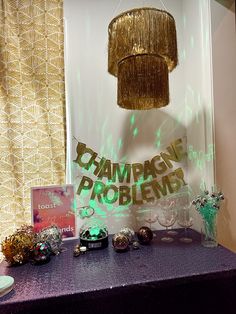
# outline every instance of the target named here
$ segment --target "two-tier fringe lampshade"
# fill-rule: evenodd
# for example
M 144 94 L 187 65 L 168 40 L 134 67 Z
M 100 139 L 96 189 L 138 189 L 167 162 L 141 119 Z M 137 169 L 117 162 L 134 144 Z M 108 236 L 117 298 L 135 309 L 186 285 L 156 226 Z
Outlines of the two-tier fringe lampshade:
M 178 62 L 177 51 L 177 44 L 175 22 L 173 17 L 168 12 L 153 8 L 142 8 L 131 10 L 123 13 L 113 19 L 109 25 L 108 69 L 110 73 L 118 78 L 118 105 L 127 109 L 137 109 L 141 110 L 145 109 L 158 108 L 165 106 L 169 103 L 169 94 L 168 71 L 172 71 L 176 66 Z

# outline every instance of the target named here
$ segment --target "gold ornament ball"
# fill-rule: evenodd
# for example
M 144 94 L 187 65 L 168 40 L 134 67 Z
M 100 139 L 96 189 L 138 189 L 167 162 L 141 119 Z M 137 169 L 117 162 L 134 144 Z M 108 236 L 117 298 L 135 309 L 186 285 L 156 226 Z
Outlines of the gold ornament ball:
M 74 249 L 73 253 L 74 257 L 78 257 L 80 254 L 80 245 L 79 244 L 75 246 Z
M 2 248 L 2 252 L 4 255 L 7 262 L 11 265 L 24 264 L 22 263 L 28 262 L 31 257 L 33 248 L 35 243 L 35 234 L 32 226 L 24 225 L 14 233 L 5 239 L 1 244 Z
M 141 227 L 138 231 L 137 235 L 138 239 L 141 244 L 149 244 L 153 238 L 153 233 L 151 229 L 145 226 L 144 226 L 142 227 Z
M 129 240 L 127 236 L 125 234 L 121 233 L 118 233 L 114 235 L 112 239 L 112 244 L 115 250 L 118 251 L 126 251 L 128 248 L 129 244 Z

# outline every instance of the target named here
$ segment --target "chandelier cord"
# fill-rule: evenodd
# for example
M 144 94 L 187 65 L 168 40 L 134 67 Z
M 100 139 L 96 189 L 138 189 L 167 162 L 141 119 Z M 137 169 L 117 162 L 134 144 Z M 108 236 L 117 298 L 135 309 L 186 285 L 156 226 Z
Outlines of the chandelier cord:
M 112 14 L 113 17 L 117 12 L 121 4 L 122 0 L 120 0 L 118 4 L 114 10 Z
M 167 8 L 162 0 L 159 0 L 164 9 L 164 10 L 168 11 Z M 142 0 L 142 6 L 146 6 L 145 5 L 146 0 Z M 120 3 L 118 6 L 119 8 Z M 120 0 L 120 2 L 121 2 L 121 1 Z
M 114 10 L 112 16 L 114 16 L 118 10 L 122 2 L 122 0 L 120 0 L 118 4 Z M 162 0 L 159 0 L 161 4 L 166 11 L 168 11 L 167 8 Z M 145 5 L 145 1 L 147 0 L 143 0 L 142 3 L 143 7 Z
M 165 5 L 164 6 L 164 2 L 161 0 L 160 1 L 160 2 L 165 10 L 168 11 Z

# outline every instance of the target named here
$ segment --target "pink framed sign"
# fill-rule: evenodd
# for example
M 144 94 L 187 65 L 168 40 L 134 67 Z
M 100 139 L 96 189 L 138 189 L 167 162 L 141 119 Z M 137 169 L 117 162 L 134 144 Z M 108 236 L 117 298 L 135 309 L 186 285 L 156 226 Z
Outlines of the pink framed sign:
M 76 218 L 74 214 L 75 202 L 74 193 L 74 189 L 73 185 L 69 185 L 57 186 L 37 187 L 33 187 L 31 190 L 32 219 L 32 221 L 35 231 L 38 232 L 44 228 L 56 224 L 61 230 L 63 239 L 72 239 L 77 237 L 76 222 Z

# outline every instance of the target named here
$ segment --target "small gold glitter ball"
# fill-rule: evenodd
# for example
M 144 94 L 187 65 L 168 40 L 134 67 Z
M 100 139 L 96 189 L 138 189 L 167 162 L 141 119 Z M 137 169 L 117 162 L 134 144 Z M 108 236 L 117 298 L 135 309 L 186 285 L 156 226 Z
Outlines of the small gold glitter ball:
M 113 246 L 116 251 L 126 251 L 128 248 L 129 244 L 129 240 L 127 236 L 125 234 L 121 233 L 118 233 L 114 235 L 112 239 L 112 244 Z
M 74 257 L 78 257 L 80 254 L 80 245 L 76 245 L 74 248 L 73 255 Z

